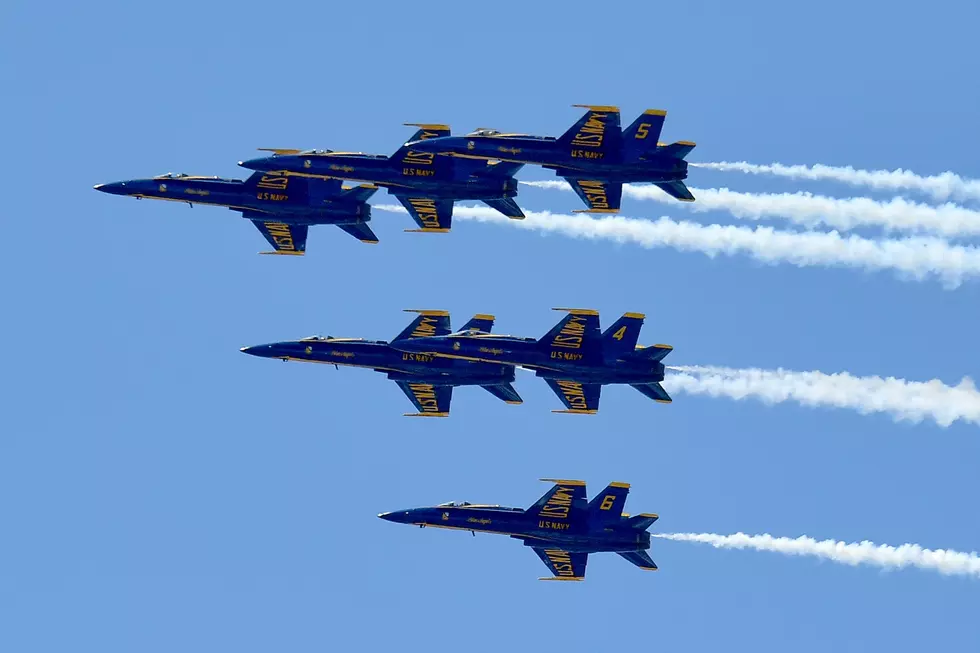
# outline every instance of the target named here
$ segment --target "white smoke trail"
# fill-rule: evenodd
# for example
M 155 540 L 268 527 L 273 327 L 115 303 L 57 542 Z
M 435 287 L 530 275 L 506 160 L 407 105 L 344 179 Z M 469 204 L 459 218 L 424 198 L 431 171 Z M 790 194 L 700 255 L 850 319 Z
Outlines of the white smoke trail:
M 809 227 L 824 225 L 843 230 L 872 226 L 893 230 L 936 233 L 948 237 L 980 235 L 980 212 L 949 203 L 936 207 L 899 198 L 883 201 L 866 198 L 853 198 L 841 199 L 801 192 L 795 193 L 742 193 L 726 189 L 691 189 L 698 201 L 682 204 L 654 186 L 639 186 L 627 184 L 624 188 L 624 195 L 637 199 L 658 201 L 696 211 L 724 210 L 741 219 L 785 218 L 794 223 Z M 564 181 L 530 181 L 521 184 L 539 188 L 572 190 Z
M 864 170 L 851 167 L 839 167 L 817 164 L 812 166 L 802 165 L 786 165 L 775 163 L 766 166 L 743 162 L 691 163 L 690 166 L 725 171 L 735 171 L 751 174 L 765 174 L 796 179 L 837 181 L 854 186 L 869 187 L 878 190 L 895 191 L 909 190 L 929 195 L 938 201 L 945 201 L 950 199 L 980 201 L 980 180 L 964 178 L 950 171 L 931 176 L 921 176 L 907 170 Z
M 890 570 L 911 567 L 939 572 L 944 575 L 957 575 L 980 578 L 980 559 L 976 552 L 966 553 L 943 549 L 929 550 L 915 544 L 906 544 L 896 547 L 888 545 L 877 545 L 869 541 L 850 543 L 832 540 L 819 541 L 806 536 L 796 538 L 774 537 L 768 534 L 758 535 L 748 535 L 740 532 L 733 535 L 702 534 L 690 533 L 654 534 L 653 537 L 670 540 L 711 544 L 714 548 L 748 549 L 781 553 L 788 555 L 809 556 L 824 559 L 851 566 L 870 565 Z
M 681 372 L 667 377 L 665 384 L 672 390 L 738 400 L 754 398 L 769 404 L 795 401 L 803 405 L 816 407 L 823 406 L 856 410 L 861 414 L 888 413 L 895 419 L 916 422 L 929 419 L 946 428 L 958 420 L 980 424 L 980 393 L 970 378 L 964 377 L 957 386 L 949 386 L 936 379 L 926 382 L 918 382 L 890 377 L 857 377 L 846 373 L 826 374 L 818 371 L 798 372 L 779 369 L 774 370 L 692 366 L 671 366 L 669 370 Z
M 580 238 L 609 240 L 622 243 L 634 243 L 646 248 L 671 247 L 683 251 L 697 251 L 713 257 L 719 254 L 733 255 L 742 253 L 767 263 L 787 263 L 802 267 L 813 266 L 846 267 L 874 270 L 890 269 L 918 279 L 933 275 L 941 279 L 948 288 L 955 288 L 965 279 L 980 275 L 980 249 L 954 245 L 937 238 L 914 238 L 887 240 L 873 240 L 853 235 L 844 237 L 837 233 L 799 233 L 780 231 L 767 227 L 752 228 L 679 222 L 663 217 L 655 221 L 616 216 L 596 218 L 586 214 L 567 215 L 528 211 L 526 220 L 510 220 L 490 208 L 458 206 L 455 211 L 457 218 L 502 224 L 525 229 L 557 233 Z M 406 213 L 401 205 L 374 205 L 376 210 Z

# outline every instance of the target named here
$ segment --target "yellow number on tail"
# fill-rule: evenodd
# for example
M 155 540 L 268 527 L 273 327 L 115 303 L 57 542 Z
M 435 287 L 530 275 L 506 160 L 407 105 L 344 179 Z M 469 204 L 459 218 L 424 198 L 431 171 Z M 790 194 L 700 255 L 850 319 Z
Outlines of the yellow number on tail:
M 651 125 L 648 123 L 641 123 L 638 127 L 636 132 L 635 139 L 645 139 L 648 135 L 648 130 Z
M 623 326 L 615 332 L 612 336 L 612 338 L 621 341 L 626 333 L 627 327 Z
M 610 510 L 615 500 L 615 495 L 606 495 L 603 500 L 600 506 L 600 510 Z

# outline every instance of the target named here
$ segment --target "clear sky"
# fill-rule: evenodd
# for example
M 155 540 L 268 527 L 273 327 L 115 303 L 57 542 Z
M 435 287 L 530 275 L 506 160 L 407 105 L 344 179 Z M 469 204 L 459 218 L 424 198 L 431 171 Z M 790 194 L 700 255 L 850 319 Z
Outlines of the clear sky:
M 953 290 L 880 272 L 764 265 L 751 260 L 576 240 L 461 220 L 449 236 L 407 234 L 408 216 L 377 212 L 372 224 L 382 243 L 368 247 L 330 227 L 313 228 L 306 258 L 256 256 L 267 247 L 256 229 L 230 211 L 104 196 L 92 184 L 176 171 L 241 177 L 237 163 L 262 147 L 313 147 L 391 153 L 412 131 L 403 122 L 447 122 L 460 131 L 482 126 L 557 136 L 580 116 L 573 103 L 618 104 L 625 124 L 647 107 L 669 110 L 663 140 L 695 140 L 691 161 L 816 162 L 980 177 L 976 29 L 980 13 L 975 2 L 753 2 L 235 3 L 13 2 L 0 6 L 0 56 L 4 253 L 0 260 L 5 353 L 0 375 L 0 651 L 116 651 L 565 650 L 921 651 L 978 649 L 979 581 L 914 570 L 893 572 L 676 542 L 654 542 L 658 573 L 643 573 L 612 554 L 592 556 L 585 583 L 540 583 L 544 567 L 532 552 L 508 538 L 402 527 L 375 518 L 378 512 L 457 499 L 528 507 L 548 487 L 538 477 L 583 478 L 594 492 L 613 479 L 633 483 L 626 511 L 660 513 L 654 532 L 772 533 L 969 550 L 980 548 L 976 508 L 980 438 L 976 426 L 894 423 L 889 416 L 675 394 L 673 406 L 657 405 L 626 386 L 607 388 L 597 417 L 552 415 L 560 404 L 541 380 L 520 377 L 523 406 L 506 406 L 479 389 L 458 389 L 449 420 L 407 419 L 408 400 L 378 373 L 255 359 L 238 347 L 317 334 L 391 338 L 410 320 L 402 308 L 443 308 L 461 322 L 475 312 L 495 313 L 499 332 L 540 336 L 558 319 L 553 305 L 598 308 L 606 324 L 626 310 L 647 313 L 642 343 L 671 343 L 668 363 L 774 367 L 958 381 L 977 372 L 978 281 Z M 796 190 L 800 183 L 692 170 L 691 185 L 751 191 Z M 579 209 L 572 194 L 523 188 L 518 201 L 528 210 Z M 692 218 L 679 207 L 625 200 L 626 216 Z M 857 189 L 814 183 L 804 188 L 850 197 Z M 703 223 L 734 223 L 725 213 L 693 215 Z M 525 168 L 522 179 L 551 179 L 550 173 Z

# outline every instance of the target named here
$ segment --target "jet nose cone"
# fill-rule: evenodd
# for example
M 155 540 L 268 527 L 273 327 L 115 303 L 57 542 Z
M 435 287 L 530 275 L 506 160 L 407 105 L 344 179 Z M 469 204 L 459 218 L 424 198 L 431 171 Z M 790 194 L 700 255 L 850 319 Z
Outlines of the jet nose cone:
M 259 357 L 275 357 L 276 355 L 275 349 L 273 345 L 259 345 L 240 348 L 240 352 Z
M 93 187 L 96 190 L 110 194 L 121 195 L 127 194 L 127 187 L 126 182 L 114 182 L 116 183 L 98 184 Z
M 268 171 L 276 169 L 274 159 L 271 157 L 262 157 L 248 160 L 240 161 L 239 160 L 238 165 L 247 169 L 258 171 Z
M 392 511 L 394 512 L 380 513 L 379 512 L 378 517 L 384 520 L 396 523 L 410 523 L 410 515 L 409 511 Z

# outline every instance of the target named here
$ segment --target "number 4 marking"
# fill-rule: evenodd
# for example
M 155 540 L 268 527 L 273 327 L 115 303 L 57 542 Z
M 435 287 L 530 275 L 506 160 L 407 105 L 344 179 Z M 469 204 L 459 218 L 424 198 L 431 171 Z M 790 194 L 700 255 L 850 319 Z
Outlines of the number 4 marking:
M 626 333 L 627 327 L 623 326 L 615 332 L 612 336 L 612 338 L 618 340 L 616 341 L 621 341 Z

